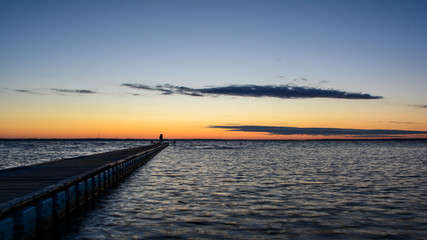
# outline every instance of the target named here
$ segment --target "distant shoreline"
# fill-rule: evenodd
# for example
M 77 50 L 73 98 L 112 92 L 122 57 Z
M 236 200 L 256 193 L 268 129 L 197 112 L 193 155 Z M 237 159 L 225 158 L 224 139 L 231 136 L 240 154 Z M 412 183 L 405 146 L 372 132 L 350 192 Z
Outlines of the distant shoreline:
M 403 141 L 401 140 L 408 141 L 427 141 L 427 138 L 384 138 L 374 139 L 356 138 L 354 139 L 165 139 L 165 141 L 170 141 L 174 140 L 179 141 Z M 0 141 L 158 141 L 158 139 L 147 139 L 125 138 L 0 138 Z

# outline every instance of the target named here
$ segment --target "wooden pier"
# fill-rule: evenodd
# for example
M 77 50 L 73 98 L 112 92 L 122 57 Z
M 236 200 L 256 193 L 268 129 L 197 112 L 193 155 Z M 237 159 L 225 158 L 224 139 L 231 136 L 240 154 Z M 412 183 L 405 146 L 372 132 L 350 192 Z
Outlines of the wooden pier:
M 169 145 L 160 143 L 139 147 L 67 159 L 53 161 L 27 166 L 0 170 L 0 240 L 13 239 L 55 239 L 61 231 L 86 211 L 94 207 L 97 200 L 104 195 L 118 182 Z

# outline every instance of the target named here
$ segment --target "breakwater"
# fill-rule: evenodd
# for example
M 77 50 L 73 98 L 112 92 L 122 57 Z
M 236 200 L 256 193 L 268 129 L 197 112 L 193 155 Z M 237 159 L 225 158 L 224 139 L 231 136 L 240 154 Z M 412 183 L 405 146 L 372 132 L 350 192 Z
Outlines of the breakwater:
M 67 159 L 63 159 L 34 165 L 0 170 L 0 239 L 16 239 L 55 238 L 72 226 L 76 219 L 95 206 L 96 201 L 106 194 L 122 179 L 128 175 L 134 170 L 145 163 L 166 147 L 168 144 L 153 144 L 140 147 Z

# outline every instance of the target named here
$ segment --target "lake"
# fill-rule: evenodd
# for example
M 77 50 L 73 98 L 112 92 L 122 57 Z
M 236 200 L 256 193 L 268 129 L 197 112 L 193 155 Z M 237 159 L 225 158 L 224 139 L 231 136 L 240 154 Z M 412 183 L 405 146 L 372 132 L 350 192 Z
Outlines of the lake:
M 427 140 L 397 140 L 251 141 L 183 140 L 168 147 L 149 162 L 137 170 L 98 203 L 96 208 L 79 221 L 78 227 L 63 238 L 67 239 L 373 239 L 427 239 Z M 127 140 L 40 140 L 24 141 L 0 140 L 0 168 L 6 168 L 144 145 L 149 141 Z

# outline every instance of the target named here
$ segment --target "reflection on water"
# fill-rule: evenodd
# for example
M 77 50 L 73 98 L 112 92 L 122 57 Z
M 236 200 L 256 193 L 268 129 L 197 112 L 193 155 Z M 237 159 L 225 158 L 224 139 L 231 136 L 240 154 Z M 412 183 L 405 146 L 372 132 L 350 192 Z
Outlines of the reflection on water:
M 427 235 L 427 141 L 179 141 L 176 146 L 170 146 L 120 184 L 112 193 L 100 201 L 97 208 L 81 221 L 77 230 L 69 234 L 65 239 L 273 239 L 360 239 L 373 238 L 396 239 L 425 239 Z

